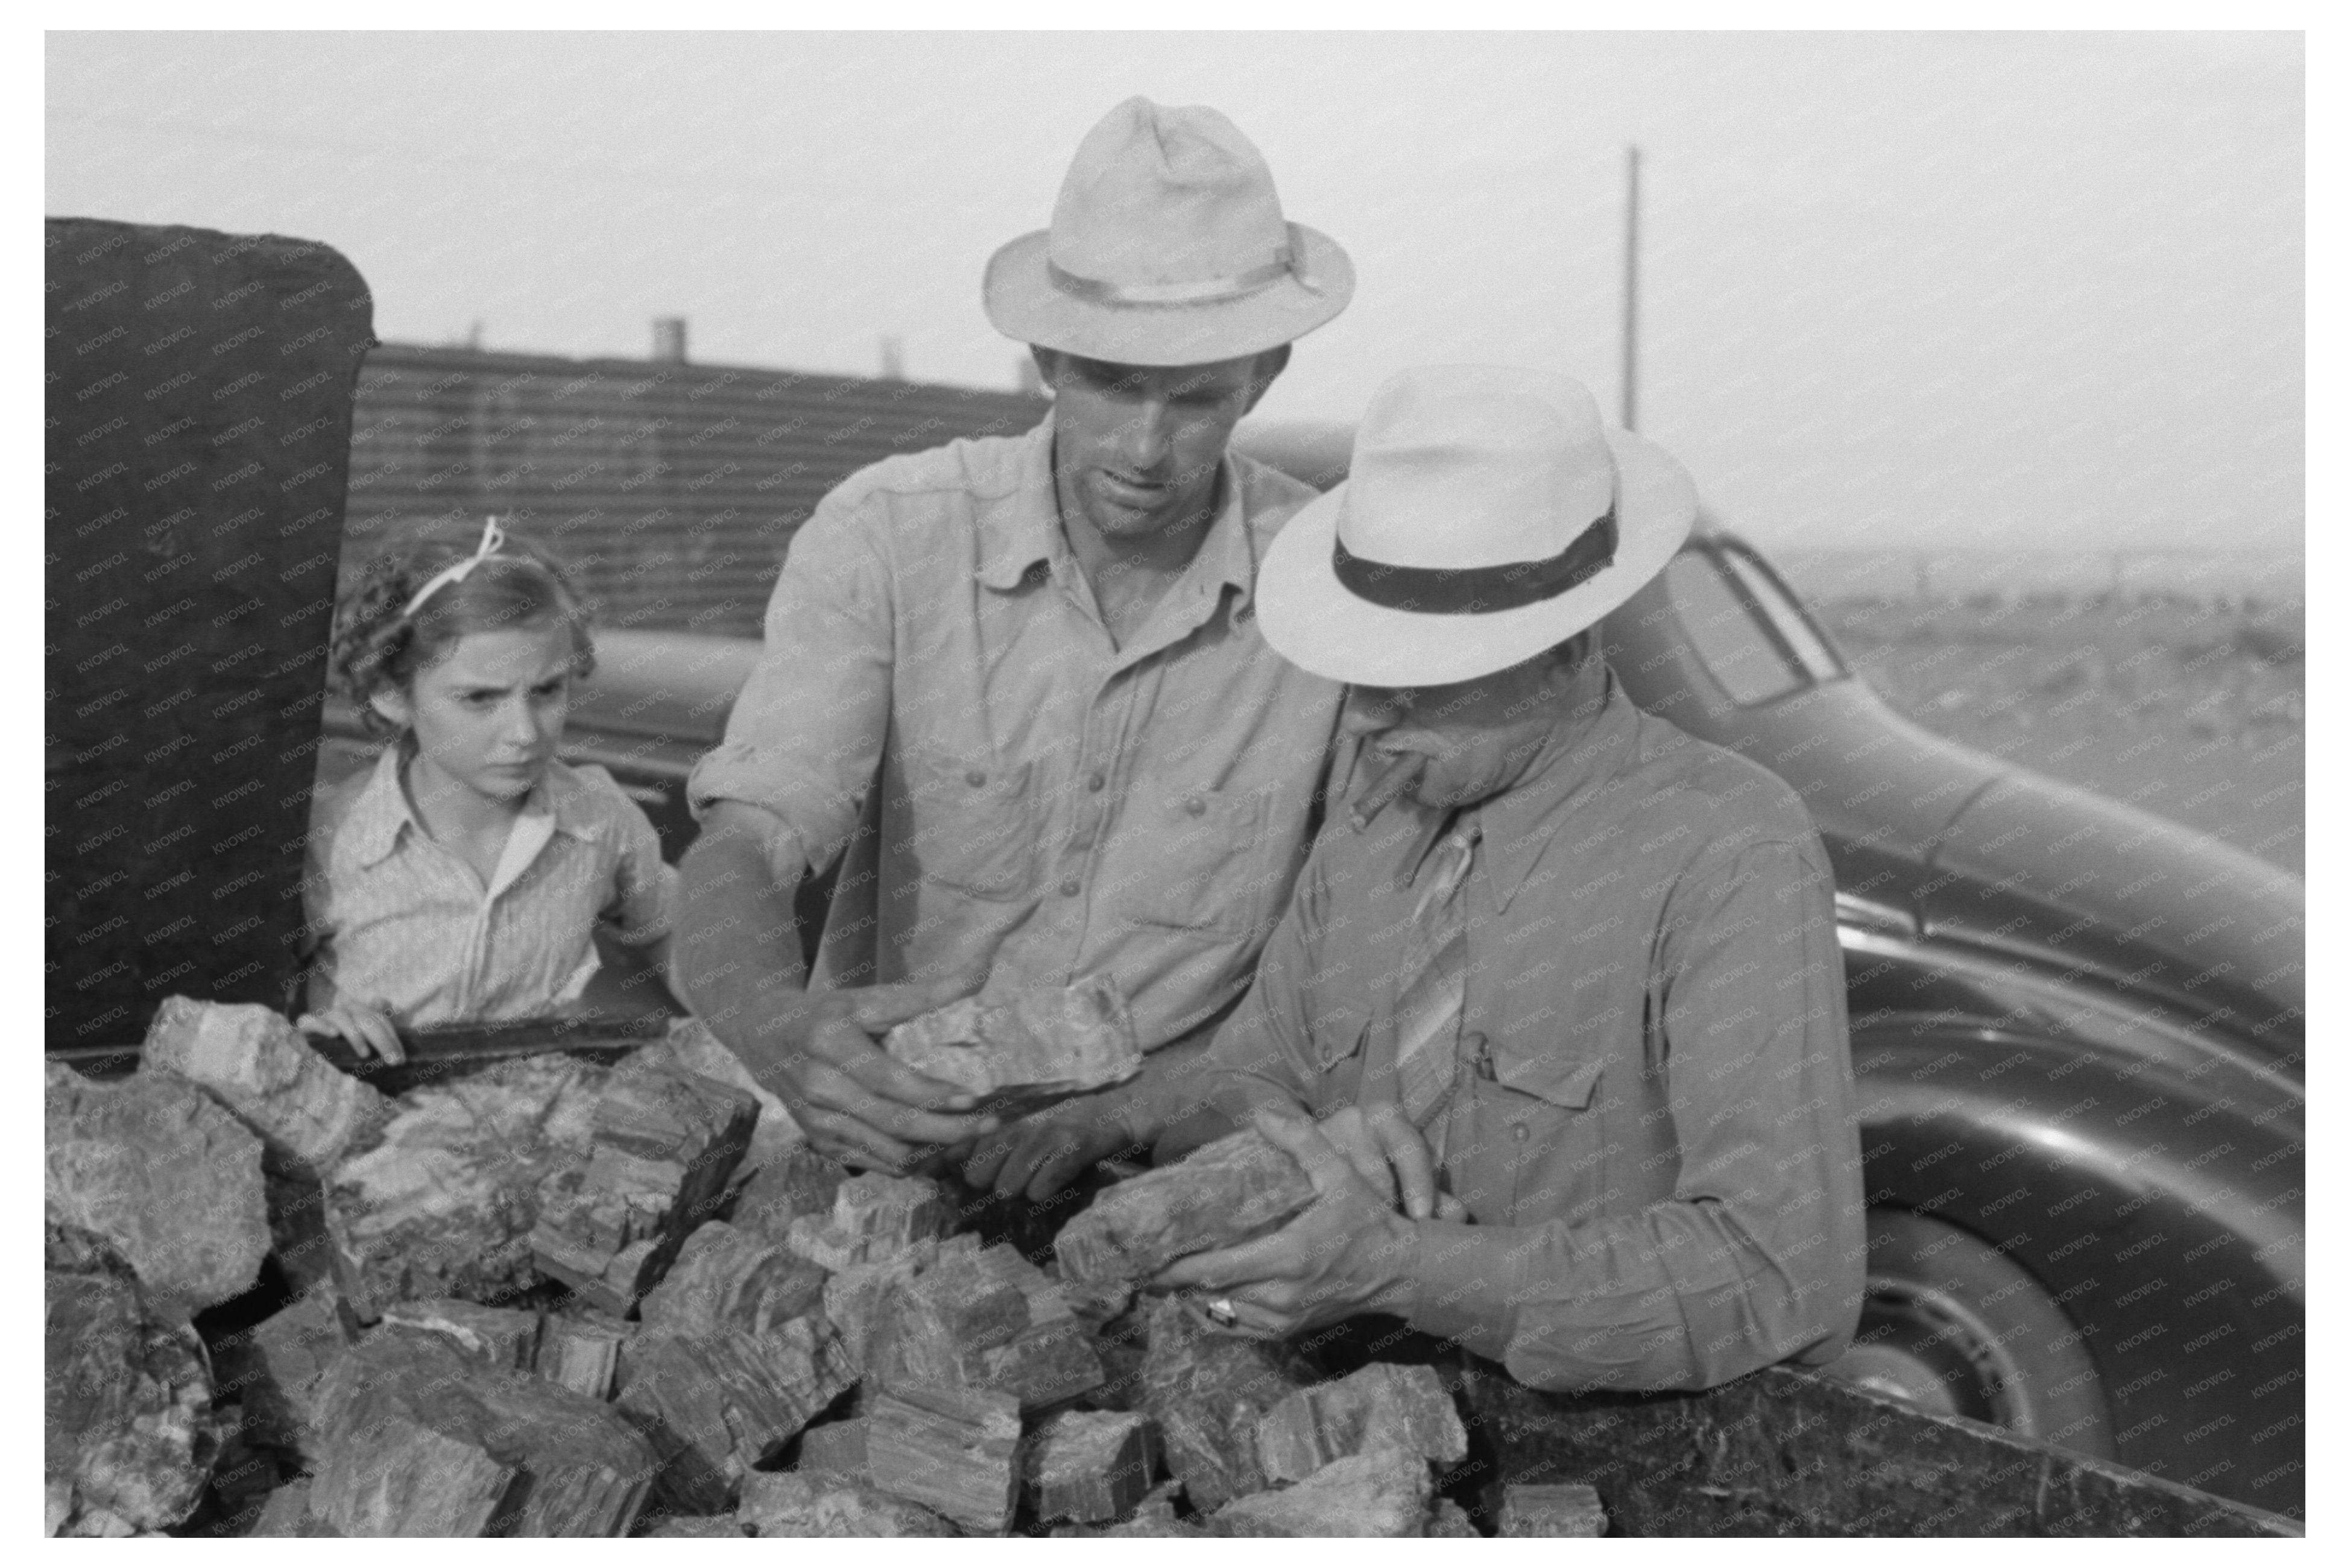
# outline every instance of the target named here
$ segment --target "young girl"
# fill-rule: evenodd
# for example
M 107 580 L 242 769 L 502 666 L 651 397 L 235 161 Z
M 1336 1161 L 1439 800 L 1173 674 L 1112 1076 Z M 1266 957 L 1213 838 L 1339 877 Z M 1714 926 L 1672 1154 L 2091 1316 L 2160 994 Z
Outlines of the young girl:
M 360 1054 L 402 1059 L 395 1027 L 546 1014 L 578 996 L 598 966 L 593 938 L 599 919 L 616 939 L 664 962 L 678 888 L 649 819 L 600 767 L 570 767 L 556 760 L 572 685 L 593 669 L 587 613 L 560 567 L 489 519 L 477 539 L 432 535 L 371 561 L 337 605 L 328 676 L 372 730 L 394 736 L 375 765 L 314 801 L 304 901 L 315 952 L 304 1031 L 340 1036 Z

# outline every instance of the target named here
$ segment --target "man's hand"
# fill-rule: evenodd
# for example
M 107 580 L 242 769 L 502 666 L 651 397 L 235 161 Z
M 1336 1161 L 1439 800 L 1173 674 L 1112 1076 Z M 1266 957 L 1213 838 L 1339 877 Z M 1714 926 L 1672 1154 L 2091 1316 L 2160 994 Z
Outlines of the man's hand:
M 305 1012 L 296 1022 L 296 1029 L 306 1033 L 342 1038 L 362 1059 L 373 1054 L 394 1065 L 405 1061 L 404 1050 L 392 1020 L 384 1011 L 359 1003 L 343 1002 L 326 1009 L 323 1012 Z
M 816 1151 L 854 1166 L 901 1172 L 931 1152 L 925 1146 L 961 1144 L 996 1131 L 996 1117 L 967 1115 L 976 1099 L 959 1087 L 914 1072 L 887 1056 L 876 1042 L 888 1029 L 950 1000 L 938 986 L 907 983 L 846 992 L 791 992 L 768 1031 L 761 1031 L 743 1057 L 756 1077 L 785 1102 Z
M 1315 1197 L 1307 1208 L 1280 1231 L 1242 1245 L 1186 1257 L 1167 1267 L 1152 1282 L 1158 1287 L 1211 1292 L 1232 1303 L 1236 1333 L 1269 1339 L 1367 1313 L 1406 1313 L 1416 1293 L 1417 1229 L 1326 1135 L 1309 1120 L 1261 1109 L 1253 1118 L 1260 1134 L 1295 1158 L 1313 1182 Z
M 1033 1202 L 1053 1198 L 1094 1164 L 1120 1154 L 1143 1152 L 1143 1147 L 1108 1096 L 1086 1095 L 1042 1111 L 982 1138 L 961 1158 L 961 1179 L 972 1189 L 992 1189 L 1002 1196 L 1024 1195 Z
M 1374 1191 L 1382 1194 L 1390 1207 L 1399 1206 L 1407 1219 L 1464 1219 L 1468 1210 L 1455 1196 L 1436 1191 L 1434 1159 L 1424 1139 L 1394 1101 L 1379 1101 L 1341 1108 L 1317 1124 L 1323 1135 Z

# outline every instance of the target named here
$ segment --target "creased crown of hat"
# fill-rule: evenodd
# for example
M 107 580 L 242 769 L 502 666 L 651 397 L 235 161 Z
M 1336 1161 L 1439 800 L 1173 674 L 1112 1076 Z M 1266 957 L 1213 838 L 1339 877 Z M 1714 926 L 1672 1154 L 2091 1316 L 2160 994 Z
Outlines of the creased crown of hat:
M 1201 363 L 1236 358 L 1289 342 L 1337 315 L 1351 296 L 1354 275 L 1343 251 L 1325 235 L 1285 220 L 1270 171 L 1253 144 L 1228 118 L 1210 108 L 1163 108 L 1138 96 L 1118 105 L 1082 140 L 1058 195 L 1050 228 L 1014 239 L 991 259 L 983 289 L 988 314 L 1001 331 L 1028 342 L 1114 362 L 1153 365 Z

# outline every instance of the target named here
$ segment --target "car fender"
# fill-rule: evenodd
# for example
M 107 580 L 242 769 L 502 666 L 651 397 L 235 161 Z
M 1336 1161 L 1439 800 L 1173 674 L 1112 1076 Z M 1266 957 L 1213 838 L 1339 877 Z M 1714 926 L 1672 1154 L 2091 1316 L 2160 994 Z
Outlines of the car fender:
M 2303 1321 L 2302 1150 L 2297 1116 L 2251 1107 L 2167 1067 L 2086 1045 L 1957 1023 L 1878 1023 L 1856 1031 L 1852 1048 L 1868 1202 L 1926 1212 L 1973 1232 L 2032 1274 L 2075 1323 L 2106 1385 L 2117 1458 L 2155 1473 L 2284 1511 L 2301 1501 Z

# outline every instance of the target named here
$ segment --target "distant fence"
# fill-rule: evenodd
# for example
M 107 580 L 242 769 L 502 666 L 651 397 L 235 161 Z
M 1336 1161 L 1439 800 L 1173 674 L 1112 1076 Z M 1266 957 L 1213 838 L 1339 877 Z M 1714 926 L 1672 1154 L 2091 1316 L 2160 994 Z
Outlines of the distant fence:
M 1766 553 L 1793 587 L 1807 598 L 1821 600 L 1852 597 L 1960 599 L 1991 594 L 2008 600 L 2042 593 L 2074 597 L 2106 594 L 2126 598 L 2178 594 L 2199 600 L 2300 602 L 2303 597 L 2304 558 L 2300 553 L 2252 555 L 2178 550 L 2004 552 L 1983 550 L 1860 550 L 1772 547 Z

